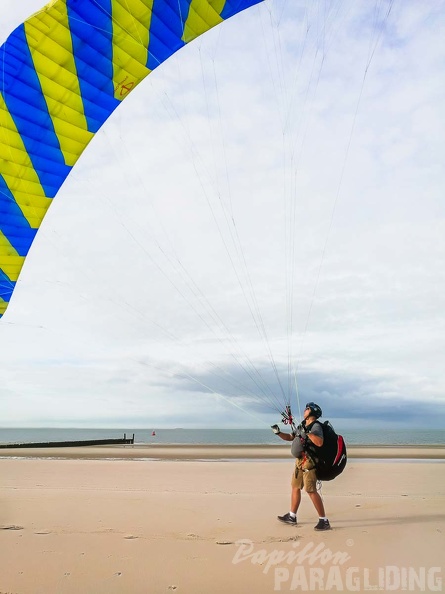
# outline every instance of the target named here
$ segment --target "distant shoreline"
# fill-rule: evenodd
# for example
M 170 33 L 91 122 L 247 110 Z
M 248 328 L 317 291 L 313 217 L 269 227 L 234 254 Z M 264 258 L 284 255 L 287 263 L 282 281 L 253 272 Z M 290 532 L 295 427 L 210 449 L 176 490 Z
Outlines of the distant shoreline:
M 170 460 L 223 460 L 260 459 L 264 460 L 291 459 L 289 445 L 243 445 L 165 444 L 161 445 L 153 444 L 136 444 L 129 445 L 41 448 L 11 448 L 0 451 L 0 458 L 25 458 L 88 459 L 133 459 Z M 399 445 L 395 446 L 385 445 L 349 445 L 348 450 L 348 459 L 416 459 L 445 460 L 445 445 Z

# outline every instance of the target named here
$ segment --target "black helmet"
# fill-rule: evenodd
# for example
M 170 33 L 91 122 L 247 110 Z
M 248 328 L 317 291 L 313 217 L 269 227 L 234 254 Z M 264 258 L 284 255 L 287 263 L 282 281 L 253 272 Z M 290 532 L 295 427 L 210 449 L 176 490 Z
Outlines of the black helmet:
M 310 402 L 306 404 L 306 409 L 310 409 L 312 414 L 313 417 L 314 415 L 317 419 L 318 418 L 322 416 L 322 410 L 320 407 L 320 406 L 313 402 Z

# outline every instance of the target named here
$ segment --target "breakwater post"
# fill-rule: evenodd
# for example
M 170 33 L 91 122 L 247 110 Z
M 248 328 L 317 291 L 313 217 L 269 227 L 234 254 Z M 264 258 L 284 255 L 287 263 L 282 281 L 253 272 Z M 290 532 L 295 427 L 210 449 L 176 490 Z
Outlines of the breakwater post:
M 67 441 L 51 442 L 29 443 L 16 443 L 0 444 L 0 449 L 27 448 L 65 447 L 78 447 L 87 446 L 110 445 L 134 445 L 134 433 L 131 438 L 127 438 L 124 432 L 124 438 L 118 438 L 112 439 L 90 440 Z

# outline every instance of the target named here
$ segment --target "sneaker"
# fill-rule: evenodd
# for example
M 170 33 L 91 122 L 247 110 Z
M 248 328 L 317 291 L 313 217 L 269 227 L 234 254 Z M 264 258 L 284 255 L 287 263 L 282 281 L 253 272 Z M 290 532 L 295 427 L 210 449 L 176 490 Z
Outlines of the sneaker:
M 329 530 L 331 529 L 330 525 L 329 520 L 319 519 L 319 520 L 318 524 L 314 527 L 314 530 L 321 531 L 325 530 Z
M 281 516 L 277 516 L 278 520 L 282 521 L 281 522 L 293 525 L 297 525 L 297 521 L 296 517 L 292 517 L 289 513 L 284 514 L 286 515 Z

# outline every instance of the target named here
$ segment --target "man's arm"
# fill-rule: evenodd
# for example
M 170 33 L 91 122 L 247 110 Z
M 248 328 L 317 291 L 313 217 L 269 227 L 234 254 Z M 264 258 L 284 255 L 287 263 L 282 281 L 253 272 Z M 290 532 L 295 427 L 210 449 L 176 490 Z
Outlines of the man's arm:
M 323 436 L 323 431 L 319 423 L 315 423 L 311 429 L 311 430 L 307 435 L 308 438 L 315 446 L 320 447 L 322 446 L 324 441 Z
M 285 433 L 281 432 L 280 427 L 276 424 L 271 426 L 272 430 L 273 430 L 274 434 L 278 435 L 282 440 L 287 441 L 293 441 L 295 434 L 293 434 Z
M 287 433 L 283 433 L 280 431 L 281 432 L 277 434 L 282 440 L 289 441 L 293 441 L 293 440 L 295 436 L 292 434 Z
M 307 434 L 308 437 L 312 442 L 315 446 L 320 447 L 323 445 L 323 437 L 320 437 L 311 433 Z
M 294 441 L 292 440 L 296 437 L 295 436 L 294 434 L 285 433 L 281 432 L 281 431 L 278 426 L 274 426 L 273 429 L 275 434 L 285 441 Z

